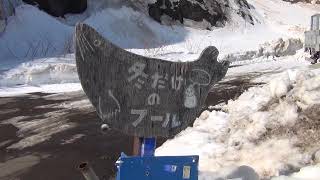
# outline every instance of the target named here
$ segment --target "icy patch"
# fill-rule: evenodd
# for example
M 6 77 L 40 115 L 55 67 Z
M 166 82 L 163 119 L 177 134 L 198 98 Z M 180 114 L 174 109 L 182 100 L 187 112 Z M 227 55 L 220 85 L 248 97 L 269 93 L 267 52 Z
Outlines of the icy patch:
M 280 133 L 281 130 L 285 131 L 295 126 L 303 119 L 310 109 L 319 103 L 320 93 L 320 77 L 311 72 L 307 71 L 288 71 L 278 75 L 279 77 L 270 81 L 267 85 L 260 87 L 255 87 L 251 88 L 240 96 L 237 100 L 229 100 L 226 109 L 227 113 L 212 111 L 211 113 L 205 112 L 195 122 L 193 127 L 188 128 L 179 134 L 173 139 L 166 142 L 156 151 L 157 155 L 190 155 L 195 154 L 200 155 L 200 162 L 199 167 L 202 172 L 215 172 L 228 166 L 234 166 L 247 165 L 254 168 L 257 173 L 262 177 L 266 177 L 277 176 L 292 171 L 292 168 L 300 168 L 311 162 L 311 154 L 305 150 L 311 147 L 304 147 L 305 151 L 296 145 L 305 141 L 314 141 L 311 139 L 305 139 L 299 135 Z M 315 128 L 314 132 L 307 132 L 315 135 L 320 133 Z M 317 119 L 310 119 L 311 122 Z M 309 144 L 315 144 L 311 142 Z

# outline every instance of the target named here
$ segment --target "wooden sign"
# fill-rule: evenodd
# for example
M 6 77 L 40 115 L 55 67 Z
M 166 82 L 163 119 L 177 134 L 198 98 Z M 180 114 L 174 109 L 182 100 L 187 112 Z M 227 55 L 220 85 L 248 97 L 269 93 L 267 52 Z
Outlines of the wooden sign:
M 225 61 L 221 63 L 217 62 L 218 50 L 212 46 L 205 49 L 199 59 L 193 62 L 173 62 L 145 57 L 131 53 L 120 48 L 105 39 L 92 28 L 85 24 L 78 24 L 76 27 L 76 62 L 80 80 L 83 88 L 86 94 L 95 108 L 100 118 L 113 129 L 116 129 L 130 135 L 145 137 L 154 137 L 158 136 L 167 137 L 175 135 L 193 123 L 197 116 L 198 116 L 212 85 L 222 79 L 225 75 L 227 71 L 229 63 Z

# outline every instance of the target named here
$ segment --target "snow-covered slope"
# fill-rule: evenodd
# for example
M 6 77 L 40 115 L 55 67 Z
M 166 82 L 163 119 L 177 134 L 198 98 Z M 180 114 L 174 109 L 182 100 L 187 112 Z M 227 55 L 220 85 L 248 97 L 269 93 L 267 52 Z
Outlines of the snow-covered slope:
M 46 68 L 49 63 L 51 66 L 61 66 L 59 58 L 57 58 L 55 63 L 53 57 L 62 56 L 73 52 L 72 40 L 73 26 L 67 24 L 73 24 L 77 20 L 83 20 L 87 23 L 93 26 L 107 38 L 116 44 L 133 52 L 147 56 L 151 56 L 175 61 L 179 60 L 184 61 L 196 59 L 204 48 L 210 45 L 216 46 L 220 52 L 219 58 L 223 59 L 227 54 L 254 50 L 258 52 L 260 44 L 281 38 L 286 39 L 292 37 L 302 37 L 303 31 L 308 28 L 311 15 L 315 13 L 320 9 L 320 5 L 311 5 L 299 3 L 292 5 L 291 3 L 275 0 L 248 0 L 251 7 L 250 12 L 258 23 L 253 26 L 234 14 L 232 21 L 228 22 L 224 28 L 218 28 L 211 31 L 189 28 L 185 28 L 179 25 L 165 26 L 159 24 L 148 17 L 144 12 L 140 12 L 126 7 L 108 8 L 101 10 L 102 5 L 93 6 L 80 17 L 79 15 L 68 15 L 66 20 L 60 20 L 52 17 L 34 7 L 26 5 L 21 6 L 16 9 L 16 15 L 9 18 L 6 31 L 1 35 L 0 42 L 0 81 L 1 86 L 29 83 L 31 81 L 15 81 L 9 82 L 12 76 L 16 76 L 16 79 L 26 79 L 22 76 L 30 76 L 30 72 L 19 69 L 34 64 L 44 77 L 38 82 L 35 81 L 31 84 L 56 83 L 69 82 L 69 80 L 61 80 L 47 78 L 45 82 L 46 74 L 50 74 L 52 68 Z M 65 73 L 67 78 L 71 74 L 64 69 L 59 76 L 62 77 Z M 38 61 L 45 61 L 49 57 L 48 63 L 44 63 L 42 69 Z M 73 63 L 72 57 L 68 62 Z M 78 78 L 74 77 L 71 79 L 75 80 Z M 41 58 L 43 60 L 35 60 Z
M 9 69 L 21 63 L 39 58 L 55 57 L 67 54 L 73 52 L 73 35 L 74 27 L 66 24 L 56 18 L 54 18 L 32 6 L 26 5 L 16 8 L 16 15 L 9 18 L 6 30 L 0 37 L 0 70 L 4 70 Z M 160 25 L 144 15 L 130 8 L 124 7 L 120 9 L 108 9 L 102 10 L 86 19 L 85 22 L 91 25 L 113 42 L 118 45 L 124 48 L 142 48 L 159 46 L 159 44 L 167 44 L 182 41 L 186 31 L 181 27 L 177 27 L 175 31 L 168 27 Z
M 8 24 L 4 33 L 0 34 L 0 70 L 4 70 L 12 68 L 20 63 L 41 57 L 53 57 L 69 52 L 63 52 L 69 49 L 65 48 L 71 39 L 72 43 L 72 36 L 73 28 L 63 24 L 56 19 L 37 9 L 31 6 L 26 5 L 20 6 L 16 9 L 16 15 L 8 17 Z
M 319 13 L 319 5 L 314 5 L 310 4 L 300 3 L 293 4 L 279 0 L 248 0 L 248 2 L 254 6 L 256 11 L 262 18 L 264 23 L 274 31 L 278 31 L 291 36 L 298 37 L 302 38 L 304 31 L 310 28 L 310 17 L 314 14 Z

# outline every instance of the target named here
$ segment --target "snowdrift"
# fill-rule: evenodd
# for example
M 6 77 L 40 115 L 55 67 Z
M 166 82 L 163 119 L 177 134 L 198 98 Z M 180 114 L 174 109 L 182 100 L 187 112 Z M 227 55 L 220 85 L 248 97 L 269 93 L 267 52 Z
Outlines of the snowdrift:
M 303 42 L 299 39 L 291 38 L 284 40 L 281 38 L 279 39 L 274 41 L 262 43 L 257 50 L 254 50 L 242 52 L 237 52 L 226 55 L 223 59 L 232 62 L 237 62 L 250 60 L 261 57 L 268 59 L 271 56 L 274 60 L 276 56 L 277 57 L 286 56 L 291 56 L 296 54 L 298 50 L 302 49 L 303 47 Z
M 41 57 L 54 57 L 63 54 L 71 53 L 73 27 L 67 26 L 56 19 L 39 10 L 32 6 L 26 5 L 16 7 L 16 15 L 8 17 L 8 24 L 4 33 L 0 37 L 0 70 L 6 70 L 12 68 L 21 63 L 24 62 Z
M 27 62 L 21 64 L 15 68 L 5 72 L 0 77 L 0 87 L 10 87 L 18 85 L 27 85 L 25 84 L 36 86 L 50 82 L 50 84 L 71 83 L 78 83 L 79 81 L 78 77 L 77 70 L 75 63 L 74 55 L 66 55 L 65 57 L 55 58 L 48 58 L 38 59 L 31 62 Z
M 22 5 L 16 8 L 16 15 L 8 18 L 8 23 L 5 32 L 0 35 L 0 70 L 7 70 L 13 68 L 21 63 L 41 58 L 56 57 L 62 56 L 74 52 L 73 45 L 73 38 L 74 26 L 70 26 L 67 20 L 59 20 L 32 6 L 28 5 Z M 143 14 L 130 8 L 123 7 L 119 9 L 106 8 L 86 18 L 85 22 L 95 28 L 107 38 L 117 45 L 123 48 L 146 48 L 157 47 L 161 44 L 170 44 L 182 41 L 187 32 L 182 27 L 173 29 L 171 27 L 163 26 L 149 18 Z M 68 21 L 75 21 L 70 16 Z M 75 15 L 74 18 L 82 19 Z
M 260 176 L 265 178 L 288 174 L 314 162 L 314 154 L 320 146 L 319 142 L 320 136 L 320 77 L 309 71 L 290 70 L 283 73 L 276 78 L 271 80 L 268 84 L 261 87 L 255 87 L 251 88 L 240 96 L 237 100 L 229 100 L 228 105 L 225 106 L 225 112 L 219 111 L 204 111 L 191 127 L 182 132 L 173 139 L 166 142 L 156 152 L 157 155 L 187 155 L 196 154 L 200 155 L 200 169 L 204 174 L 203 179 L 208 172 L 214 172 L 229 166 L 235 166 L 246 165 L 254 168 Z

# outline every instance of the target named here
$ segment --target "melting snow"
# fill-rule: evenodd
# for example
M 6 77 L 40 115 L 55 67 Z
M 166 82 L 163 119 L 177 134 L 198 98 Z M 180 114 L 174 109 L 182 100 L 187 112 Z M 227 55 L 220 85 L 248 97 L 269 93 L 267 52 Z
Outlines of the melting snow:
M 247 165 L 252 167 L 258 172 L 261 177 L 268 177 L 280 175 L 291 170 L 292 167 L 300 168 L 312 162 L 311 155 L 297 147 L 296 145 L 300 140 L 298 136 L 293 136 L 287 137 L 274 134 L 270 134 L 270 130 L 292 127 L 296 125 L 303 116 L 304 111 L 318 103 L 320 96 L 320 77 L 309 71 L 300 71 L 296 70 L 295 72 L 284 72 L 264 86 L 251 88 L 240 96 L 237 100 L 230 100 L 226 106 L 226 112 L 213 111 L 211 112 L 206 111 L 195 121 L 194 126 L 183 131 L 173 139 L 169 140 L 157 149 L 157 155 L 190 155 L 195 154 L 200 155 L 200 170 L 204 172 L 214 172 L 225 167 L 237 165 Z

